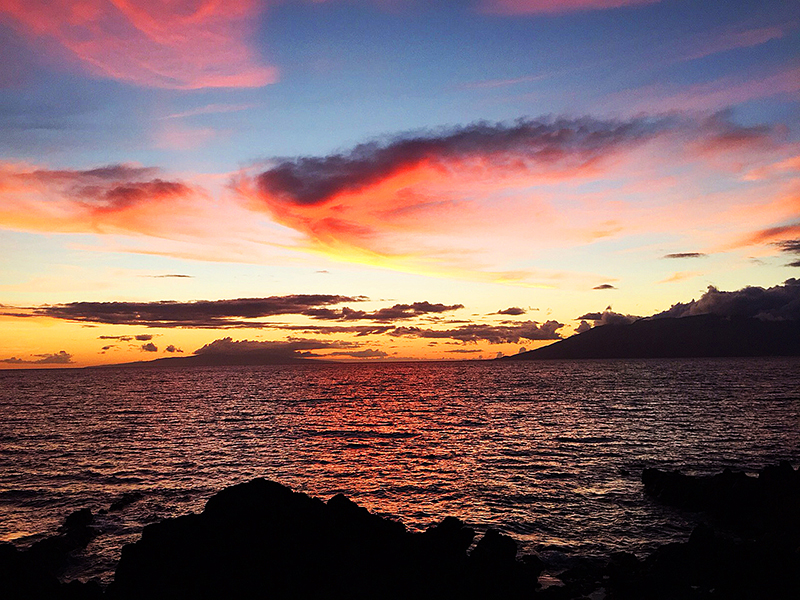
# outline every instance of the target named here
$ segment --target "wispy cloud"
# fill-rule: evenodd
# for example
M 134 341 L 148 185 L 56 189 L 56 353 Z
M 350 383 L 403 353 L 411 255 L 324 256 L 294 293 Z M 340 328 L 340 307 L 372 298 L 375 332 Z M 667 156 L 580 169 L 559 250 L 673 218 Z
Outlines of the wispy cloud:
M 661 0 L 481 0 L 479 5 L 482 11 L 495 14 L 511 15 L 528 14 L 563 14 L 573 12 L 603 10 L 632 6 L 651 4 L 659 2 Z
M 799 258 L 787 264 L 787 266 L 794 267 L 800 267 L 800 237 L 795 239 L 791 239 L 775 242 L 775 244 L 782 252 L 795 255 Z
M 679 271 L 681 272 L 676 272 L 669 276 L 659 281 L 658 283 L 673 283 L 682 281 L 703 275 L 701 272 L 693 271 Z
M 684 50 L 676 57 L 680 60 L 694 60 L 715 54 L 739 49 L 759 46 L 773 40 L 781 39 L 798 27 L 797 21 L 759 27 L 746 27 L 740 26 L 733 28 L 718 29 L 707 33 L 684 44 Z
M 130 232 L 158 235 L 172 226 L 166 215 L 170 213 L 189 211 L 203 195 L 201 191 L 185 183 L 159 178 L 159 169 L 125 164 L 111 165 L 88 170 L 54 170 L 0 162 L 0 197 L 3 201 L 0 207 L 0 226 L 22 229 L 55 232 Z
M 112 2 L 104 0 L 27 0 L 0 2 L 0 12 L 35 43 L 38 38 L 54 39 L 70 58 L 78 60 L 92 73 L 142 86 L 182 89 L 245 87 L 258 87 L 277 81 L 277 68 L 261 64 L 255 50 L 247 43 L 256 25 L 261 3 L 255 0 L 222 3 L 215 0 L 192 0 L 178 3 L 159 0 L 116 0 Z
M 790 65 L 766 73 L 760 72 L 748 75 L 732 75 L 686 86 L 660 83 L 649 86 L 622 91 L 614 94 L 606 99 L 609 106 L 625 107 L 632 113 L 646 112 L 655 113 L 669 113 L 677 111 L 707 111 L 718 110 L 750 101 L 784 95 L 796 94 L 800 89 L 800 66 Z
M 217 114 L 221 114 L 240 111 L 247 110 L 256 106 L 255 104 L 207 104 L 198 107 L 179 112 L 167 114 L 159 118 L 162 120 L 180 119 L 204 115 Z
M 707 254 L 699 252 L 680 252 L 678 253 L 670 253 L 663 256 L 662 258 L 667 259 L 687 259 L 707 257 Z
M 464 83 L 458 86 L 461 89 L 489 89 L 512 86 L 531 82 L 540 81 L 550 76 L 543 73 L 539 75 L 529 75 L 511 78 L 491 79 Z

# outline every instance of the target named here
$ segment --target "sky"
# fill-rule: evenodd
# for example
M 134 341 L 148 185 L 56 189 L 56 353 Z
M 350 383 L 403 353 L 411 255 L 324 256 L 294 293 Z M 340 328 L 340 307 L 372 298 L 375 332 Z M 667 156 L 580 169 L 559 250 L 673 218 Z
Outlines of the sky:
M 0 0 L 0 368 L 76 367 L 206 353 L 251 351 L 336 360 L 453 360 L 493 358 L 539 347 L 619 316 L 649 316 L 712 293 L 758 287 L 777 290 L 800 274 L 800 5 L 782 0 L 478 0 L 448 1 L 394 0 L 74 0 Z

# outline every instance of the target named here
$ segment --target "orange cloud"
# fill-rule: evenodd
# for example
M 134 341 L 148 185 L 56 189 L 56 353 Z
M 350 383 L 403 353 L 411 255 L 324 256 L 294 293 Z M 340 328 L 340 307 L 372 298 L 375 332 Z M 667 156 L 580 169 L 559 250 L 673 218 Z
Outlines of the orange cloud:
M 386 144 L 362 144 L 346 154 L 284 160 L 256 177 L 239 181 L 239 190 L 251 200 L 251 206 L 269 212 L 277 221 L 307 235 L 314 245 L 335 253 L 350 250 L 386 255 L 408 253 L 408 233 L 426 234 L 431 243 L 453 249 L 452 239 L 463 238 L 463 232 L 479 223 L 484 232 L 494 228 L 508 232 L 508 216 L 503 209 L 516 202 L 524 203 L 526 216 L 538 216 L 540 223 L 558 217 L 548 205 L 536 201 L 535 187 L 597 175 L 608 158 L 627 151 L 661 133 L 664 124 L 655 121 L 605 122 L 582 119 L 547 122 L 520 121 L 510 126 L 483 123 L 425 136 L 395 139 Z M 431 256 L 432 248 L 418 247 L 417 255 Z
M 702 272 L 690 271 L 684 271 L 682 272 L 677 272 L 670 276 L 658 282 L 659 283 L 672 283 L 682 281 L 696 277 L 702 275 Z
M 482 0 L 481 9 L 485 12 L 510 15 L 515 14 L 560 14 L 572 12 L 610 9 L 630 6 L 656 3 L 661 0 Z
M 174 215 L 191 212 L 203 195 L 199 190 L 180 182 L 166 180 L 156 177 L 157 169 L 126 165 L 113 165 L 90 170 L 63 170 L 27 169 L 18 165 L 0 164 L 0 226 L 14 229 L 53 232 L 136 233 L 159 236 L 175 228 Z
M 159 0 L 5 0 L 0 5 L 0 16 L 5 15 L 20 31 L 34 38 L 50 38 L 95 74 L 143 86 L 178 89 L 192 89 L 214 87 L 258 87 L 277 81 L 277 68 L 260 64 L 254 52 L 246 43 L 260 4 L 255 0 L 224 2 L 217 0 L 191 0 L 183 2 Z

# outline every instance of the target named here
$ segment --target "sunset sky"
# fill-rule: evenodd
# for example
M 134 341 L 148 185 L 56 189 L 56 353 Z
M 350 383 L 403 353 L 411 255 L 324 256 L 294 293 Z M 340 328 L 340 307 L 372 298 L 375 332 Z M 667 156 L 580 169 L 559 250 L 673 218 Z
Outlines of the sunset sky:
M 258 349 L 343 360 L 490 358 L 544 345 L 600 322 L 598 313 L 649 316 L 702 295 L 710 285 L 722 290 L 776 286 L 800 273 L 800 4 L 783 0 L 433 0 L 193 0 L 0 0 L 0 368 L 84 366 L 214 352 Z

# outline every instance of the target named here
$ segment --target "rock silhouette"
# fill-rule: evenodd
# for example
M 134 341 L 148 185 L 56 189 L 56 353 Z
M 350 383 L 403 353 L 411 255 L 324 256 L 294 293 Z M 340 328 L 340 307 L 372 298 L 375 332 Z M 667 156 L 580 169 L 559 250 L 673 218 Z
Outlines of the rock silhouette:
M 557 573 L 563 585 L 540 589 L 537 578 L 548 565 L 534 555 L 518 558 L 516 541 L 491 528 L 473 546 L 475 532 L 456 517 L 448 517 L 421 533 L 410 533 L 401 523 L 374 515 L 341 494 L 325 502 L 261 478 L 224 489 L 209 499 L 203 512 L 165 520 L 145 527 L 140 540 L 124 547 L 113 582 L 104 592 L 96 582 L 59 583 L 57 577 L 69 553 L 86 545 L 94 535 L 91 512 L 86 508 L 69 516 L 57 533 L 22 552 L 10 544 L 0 544 L 0 598 L 11 599 L 99 600 L 248 598 L 405 599 L 539 598 L 547 600 L 575 600 L 592 596 L 620 600 L 800 598 L 800 474 L 788 462 L 762 470 L 757 478 L 729 471 L 709 477 L 695 477 L 647 468 L 642 474 L 645 493 L 680 510 L 697 511 L 708 521 L 696 527 L 687 542 L 663 545 L 644 560 L 625 552 L 613 553 L 609 560 L 578 558 L 568 570 Z
M 325 503 L 267 480 L 259 479 L 225 489 L 210 499 L 202 513 L 171 519 L 145 527 L 140 542 L 124 547 L 115 578 L 106 595 L 121 600 L 162 597 L 167 598 L 414 598 L 525 597 L 534 592 L 540 568 L 516 561 L 516 542 L 490 529 L 470 556 L 467 552 L 475 532 L 452 516 L 422 533 L 409 533 L 402 524 L 372 514 L 340 494 Z
M 70 600 L 99 598 L 102 594 L 100 586 L 95 582 L 88 583 L 74 582 L 67 584 L 60 584 L 58 576 L 65 565 L 71 552 L 85 547 L 97 534 L 92 525 L 94 518 L 92 513 L 87 507 L 70 514 L 59 529 L 57 534 L 34 543 L 28 550 L 20 551 L 11 543 L 0 543 L 0 597 L 9 600 Z

